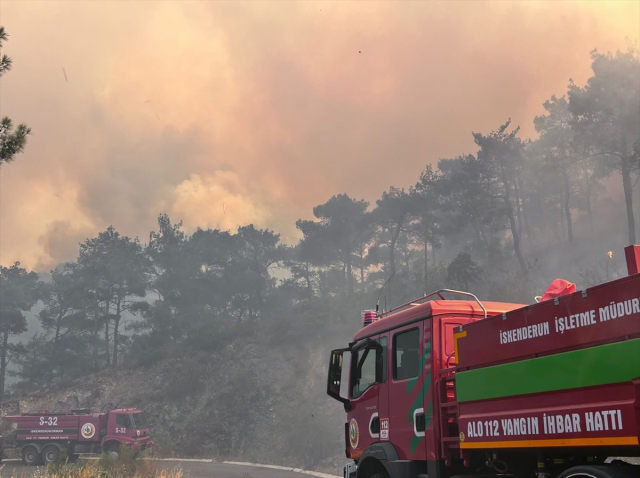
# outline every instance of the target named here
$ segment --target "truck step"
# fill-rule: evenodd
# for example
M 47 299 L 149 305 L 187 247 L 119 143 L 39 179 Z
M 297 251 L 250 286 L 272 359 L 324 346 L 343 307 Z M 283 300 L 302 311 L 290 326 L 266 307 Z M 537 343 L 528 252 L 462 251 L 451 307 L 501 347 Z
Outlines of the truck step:
M 454 407 L 458 405 L 458 402 L 456 401 L 452 401 L 454 402 L 448 402 L 442 403 L 440 404 L 441 408 L 449 408 Z
M 457 437 L 443 437 L 442 440 L 442 442 L 447 443 L 457 443 L 459 442 L 459 438 Z

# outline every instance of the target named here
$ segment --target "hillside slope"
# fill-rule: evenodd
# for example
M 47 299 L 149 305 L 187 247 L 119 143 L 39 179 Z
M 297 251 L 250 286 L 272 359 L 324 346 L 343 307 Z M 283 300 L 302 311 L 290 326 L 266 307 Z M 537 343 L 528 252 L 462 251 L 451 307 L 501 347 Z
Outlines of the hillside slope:
M 240 459 L 249 461 L 336 470 L 343 459 L 343 409 L 325 395 L 327 347 L 317 346 L 311 350 L 290 346 L 270 347 L 255 343 L 243 344 L 237 341 L 217 352 L 163 360 L 150 367 L 130 367 L 86 377 L 58 390 L 43 391 L 1 403 L 1 415 L 48 409 L 95 408 L 110 404 L 116 407 L 139 407 L 147 413 L 152 436 L 157 446 L 155 453 L 185 457 L 203 457 L 221 459 Z M 7 433 L 11 428 L 3 423 L 2 432 Z

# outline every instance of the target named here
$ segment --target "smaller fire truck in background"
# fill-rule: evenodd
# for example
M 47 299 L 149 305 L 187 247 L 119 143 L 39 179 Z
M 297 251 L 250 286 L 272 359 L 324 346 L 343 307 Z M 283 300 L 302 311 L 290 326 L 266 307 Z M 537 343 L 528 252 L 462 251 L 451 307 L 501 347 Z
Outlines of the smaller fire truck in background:
M 149 430 L 144 413 L 137 409 L 118 409 L 105 412 L 93 412 L 87 409 L 81 410 L 35 412 L 3 417 L 3 420 L 17 424 L 17 428 L 12 434 L 0 440 L 1 449 L 18 448 L 21 452 L 22 459 L 25 465 L 51 464 L 57 461 L 64 451 L 69 461 L 76 461 L 80 455 L 90 455 L 105 452 L 115 459 L 119 459 L 121 447 L 126 447 L 136 451 L 141 451 L 152 447 L 153 443 L 150 439 Z

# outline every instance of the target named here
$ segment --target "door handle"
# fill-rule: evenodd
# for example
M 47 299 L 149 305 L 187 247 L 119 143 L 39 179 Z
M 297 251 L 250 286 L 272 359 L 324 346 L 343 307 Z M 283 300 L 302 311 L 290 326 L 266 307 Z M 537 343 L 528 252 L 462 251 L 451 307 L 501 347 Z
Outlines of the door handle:
M 414 434 L 417 436 L 425 436 L 426 425 L 426 421 L 423 407 L 414 411 L 413 416 Z
M 379 417 L 377 412 L 376 412 L 371 415 L 371 416 L 369 424 L 369 432 L 371 437 L 374 438 L 379 438 L 380 428 L 380 422 Z
M 378 434 L 380 431 L 380 422 L 379 417 L 375 416 L 371 421 L 370 426 L 370 430 L 372 434 Z

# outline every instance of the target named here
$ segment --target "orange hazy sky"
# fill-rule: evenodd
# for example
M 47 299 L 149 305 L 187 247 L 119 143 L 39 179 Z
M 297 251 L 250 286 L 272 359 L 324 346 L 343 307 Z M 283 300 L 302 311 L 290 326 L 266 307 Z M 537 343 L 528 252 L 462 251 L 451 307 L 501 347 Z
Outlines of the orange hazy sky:
M 471 131 L 489 132 L 511 117 L 526 138 L 535 134 L 532 121 L 552 94 L 563 95 L 570 77 L 581 86 L 591 74 L 589 52 L 619 50 L 640 39 L 640 1 L 549 1 L 298 2 L 236 1 L 14 1 L 0 0 L 0 22 L 11 36 L 2 51 L 14 59 L 14 69 L 1 79 L 0 114 L 33 127 L 25 153 L 0 169 L 0 263 L 7 265 L 16 260 L 42 271 L 77 256 L 77 243 L 112 224 L 124 234 L 146 241 L 159 213 L 165 212 L 191 232 L 196 226 L 232 229 L 247 222 L 274 229 L 288 242 L 296 242 L 295 219 L 312 217 L 312 207 L 341 192 L 374 202 L 388 186 L 408 187 L 416 182 L 423 167 L 442 158 L 475 152 Z

